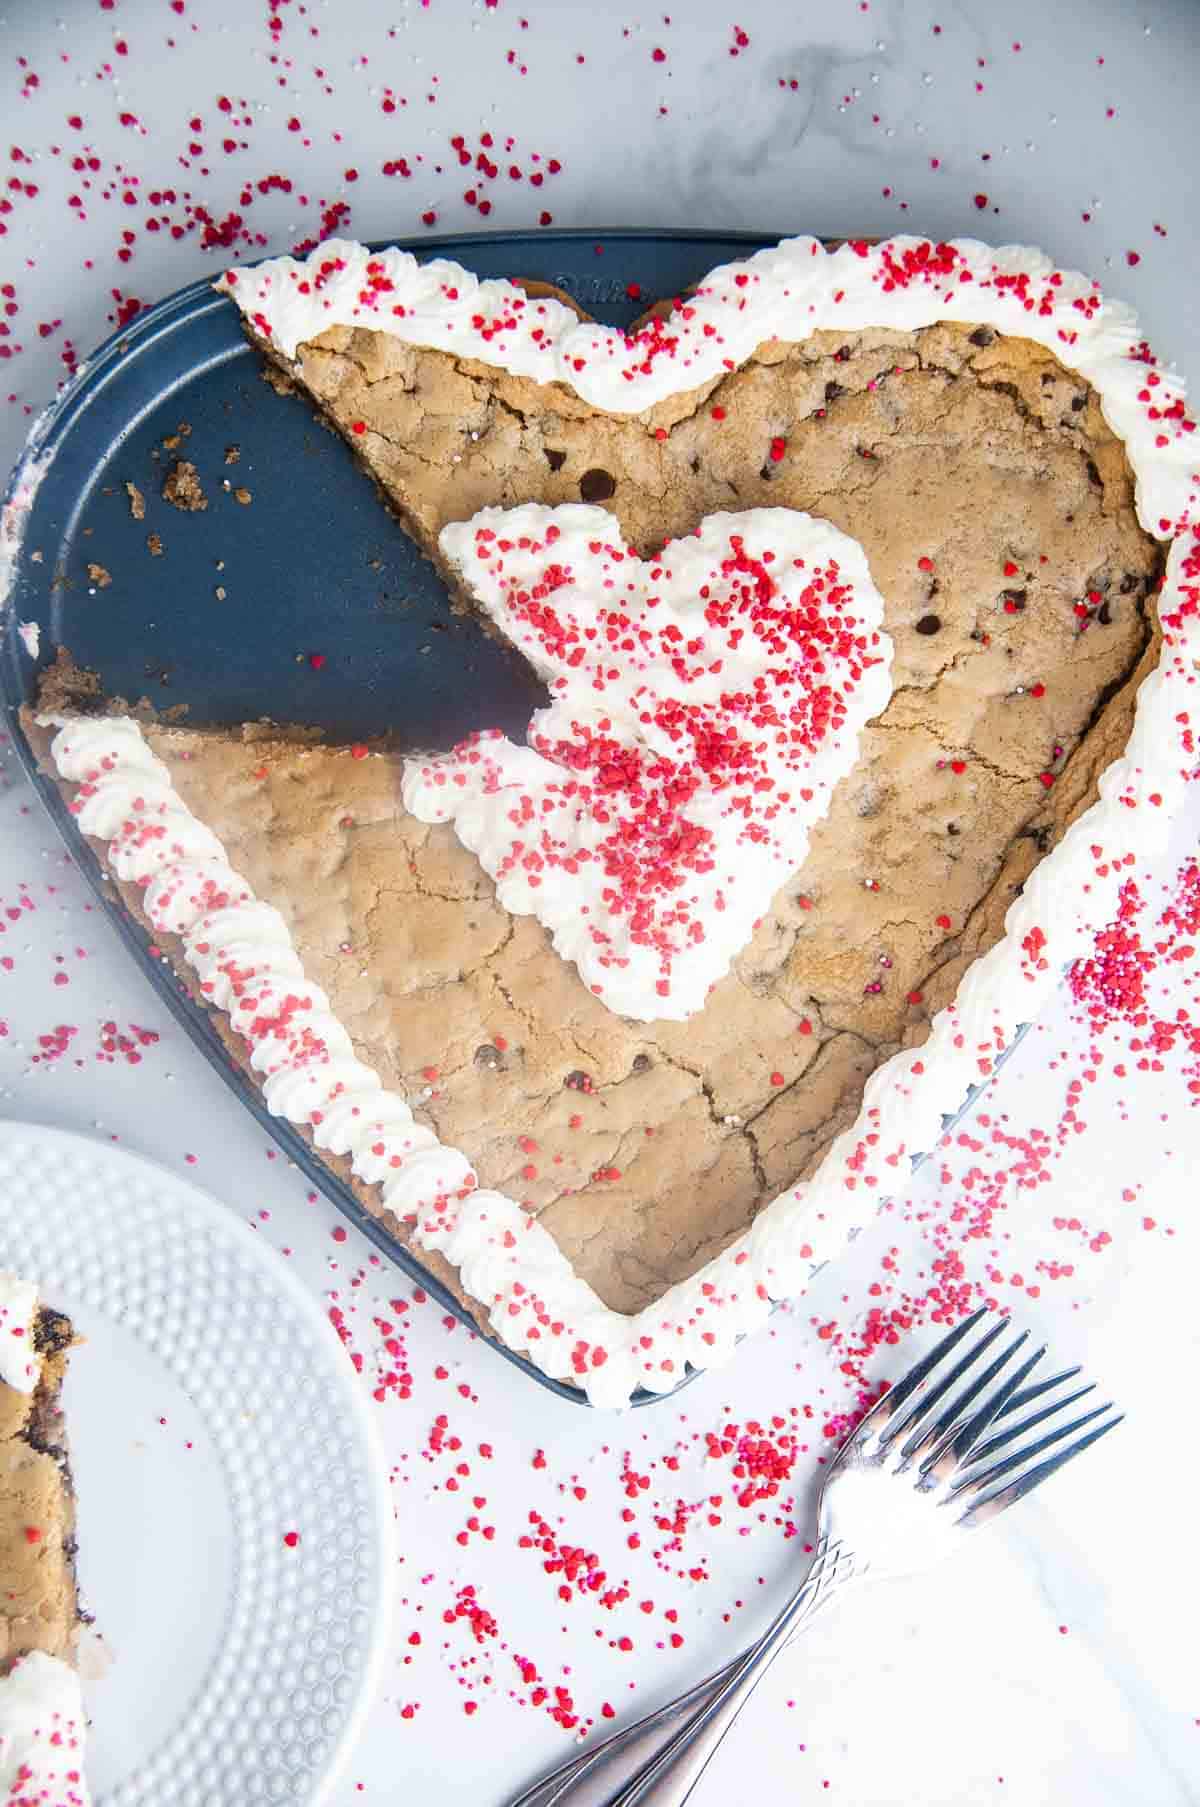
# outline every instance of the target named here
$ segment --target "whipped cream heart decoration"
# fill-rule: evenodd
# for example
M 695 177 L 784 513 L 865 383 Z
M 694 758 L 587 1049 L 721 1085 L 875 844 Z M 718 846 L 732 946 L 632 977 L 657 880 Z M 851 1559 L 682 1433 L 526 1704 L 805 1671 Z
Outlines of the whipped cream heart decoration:
M 498 900 L 510 913 L 535 915 L 593 993 L 613 1011 L 641 1020 L 682 1020 L 701 1008 L 782 885 L 805 861 L 812 825 L 826 815 L 835 786 L 856 762 L 860 730 L 890 700 L 891 641 L 882 628 L 883 606 L 861 545 L 826 521 L 783 508 L 709 515 L 695 533 L 642 560 L 624 541 L 614 517 L 597 506 L 491 508 L 443 530 L 439 547 L 477 603 L 547 682 L 553 701 L 533 715 L 524 747 L 497 731 L 474 734 L 448 754 L 406 761 L 402 796 L 407 810 L 428 823 L 449 822 L 495 882 Z

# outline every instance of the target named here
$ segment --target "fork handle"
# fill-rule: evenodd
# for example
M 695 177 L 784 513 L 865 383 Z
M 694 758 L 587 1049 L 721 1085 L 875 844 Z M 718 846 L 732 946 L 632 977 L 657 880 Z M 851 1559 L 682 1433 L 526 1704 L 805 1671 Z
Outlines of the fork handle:
M 612 1794 L 661 1751 L 671 1734 L 713 1698 L 719 1685 L 730 1677 L 747 1653 L 743 1652 L 718 1672 L 707 1677 L 684 1694 L 617 1731 L 597 1745 L 590 1745 L 509 1801 L 508 1807 L 558 1807 L 559 1803 L 569 1801 L 571 1807 L 602 1807 Z
M 708 1764 L 770 1665 L 795 1633 L 855 1575 L 855 1557 L 842 1543 L 825 1536 L 819 1539 L 814 1560 L 805 1583 L 708 1704 L 698 1709 L 656 1756 L 640 1770 L 612 1800 L 611 1807 L 684 1807 Z
M 761 1639 L 719 1673 L 668 1706 L 565 1765 L 516 1802 L 513 1807 L 682 1807 L 729 1728 L 773 1659 L 797 1631 L 855 1574 L 855 1559 L 841 1544 L 822 1536 L 805 1583 L 785 1605 Z

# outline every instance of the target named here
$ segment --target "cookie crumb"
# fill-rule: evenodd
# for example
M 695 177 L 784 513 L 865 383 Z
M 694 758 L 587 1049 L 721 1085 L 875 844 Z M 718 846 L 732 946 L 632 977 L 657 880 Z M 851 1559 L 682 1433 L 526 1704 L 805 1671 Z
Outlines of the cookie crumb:
M 146 510 L 144 494 L 133 481 L 126 481 L 124 487 L 129 499 L 130 512 L 132 517 L 136 522 L 144 519 Z
M 181 511 L 188 512 L 200 511 L 207 508 L 208 502 L 200 483 L 196 466 L 188 460 L 178 460 L 166 477 L 162 490 L 163 498 Z
M 233 491 L 234 500 L 244 506 L 248 506 L 252 501 L 252 492 L 243 486 L 240 486 Z
M 241 454 L 240 447 L 236 444 L 232 444 L 226 447 L 224 457 L 224 461 L 226 465 L 233 465 L 239 463 Z
M 55 713 L 61 710 L 68 713 L 93 714 L 104 707 L 99 675 L 75 664 L 68 650 L 61 645 L 56 648 L 54 662 L 39 678 L 37 702 L 39 710 Z
M 100 563 L 88 563 L 87 568 L 88 578 L 100 589 L 108 588 L 112 582 L 111 573 Z
M 295 394 L 295 385 L 282 371 L 272 365 L 266 365 L 261 372 L 262 380 L 280 396 Z
M 157 557 L 162 555 L 163 551 L 163 545 L 160 535 L 155 532 L 151 532 L 147 537 L 146 544 L 151 555 Z
M 218 585 L 215 589 L 214 593 L 215 597 L 218 601 L 225 601 L 227 592 L 224 586 Z

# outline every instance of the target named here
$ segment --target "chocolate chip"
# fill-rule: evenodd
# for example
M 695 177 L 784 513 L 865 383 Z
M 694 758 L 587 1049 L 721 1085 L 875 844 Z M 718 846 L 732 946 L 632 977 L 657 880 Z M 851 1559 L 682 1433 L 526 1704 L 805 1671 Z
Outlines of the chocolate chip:
M 915 632 L 925 636 L 931 636 L 939 632 L 942 626 L 941 618 L 934 614 L 927 614 L 915 623 Z
M 1000 593 L 999 600 L 1008 612 L 1023 611 L 1026 605 L 1027 597 L 1027 591 L 1023 589 L 1007 589 Z
M 1071 410 L 1075 412 L 1081 411 L 1086 405 L 1086 394 L 1081 393 L 1073 397 L 1070 404 Z
M 545 448 L 544 455 L 549 466 L 552 471 L 557 471 L 561 469 L 566 460 L 567 455 L 566 451 Z
M 1103 483 L 1096 463 L 1090 457 L 1086 462 L 1086 467 L 1089 483 L 1096 488 L 1103 489 Z
M 950 836 L 958 836 L 961 832 L 957 825 L 952 822 L 947 824 L 947 834 Z
M 583 501 L 589 503 L 600 502 L 611 498 L 615 493 L 616 481 L 610 472 L 601 468 L 593 468 L 584 472 L 580 480 L 580 494 Z
M 980 348 L 986 348 L 992 344 L 996 336 L 993 330 L 985 326 L 981 326 L 973 331 L 969 336 L 969 342 Z
M 474 1060 L 475 1065 L 493 1071 L 500 1070 L 503 1065 L 503 1058 L 500 1050 L 492 1044 L 485 1044 L 475 1049 Z
M 1096 619 L 1100 624 L 1105 625 L 1111 624 L 1112 616 L 1109 603 L 1106 599 L 1101 605 L 1097 613 Z
M 632 1062 L 631 1069 L 634 1073 L 642 1073 L 648 1071 L 652 1064 L 650 1057 L 643 1053 L 639 1053 L 634 1058 Z
M 824 398 L 827 404 L 831 403 L 844 394 L 845 390 L 843 386 L 834 381 L 830 381 L 825 385 Z
M 1124 595 L 1132 593 L 1138 587 L 1139 579 L 1136 574 L 1130 573 L 1126 573 L 1122 578 L 1120 586 L 1120 593 Z
M 575 1070 L 567 1074 L 564 1083 L 567 1089 L 589 1093 L 594 1090 L 594 1085 L 590 1076 L 582 1070 Z

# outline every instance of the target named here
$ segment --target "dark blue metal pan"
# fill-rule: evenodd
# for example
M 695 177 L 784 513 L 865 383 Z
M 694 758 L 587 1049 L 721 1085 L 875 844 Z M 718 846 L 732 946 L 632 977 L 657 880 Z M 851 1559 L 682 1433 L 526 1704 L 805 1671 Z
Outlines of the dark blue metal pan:
M 52 820 L 144 974 L 199 1048 L 285 1152 L 354 1224 L 449 1311 L 470 1324 L 467 1312 L 320 1161 L 293 1127 L 269 1115 L 258 1090 L 231 1062 L 204 1009 L 194 1003 L 105 884 L 104 874 L 21 732 L 19 707 L 33 700 L 39 671 L 64 644 L 78 664 L 99 672 L 107 694 L 149 698 L 159 710 L 186 704 L 188 724 L 228 725 L 259 717 L 317 726 L 337 741 L 402 731 L 411 745 L 447 746 L 478 725 L 482 695 L 489 720 L 519 734 L 542 693 L 525 663 L 450 610 L 440 577 L 388 514 L 344 442 L 318 422 L 308 401 L 270 391 L 231 301 L 216 295 L 207 276 L 153 307 L 103 344 L 39 424 L 28 452 L 46 465 L 28 514 L 0 635 L 0 700 L 20 756 Z M 562 287 L 599 319 L 626 326 L 656 298 L 675 296 L 716 265 L 773 241 L 760 234 L 563 231 L 477 234 L 406 242 L 417 254 L 454 257 L 481 275 L 536 277 Z M 209 505 L 204 512 L 182 513 L 161 499 L 162 481 L 175 458 L 195 458 Z M 584 1397 L 497 1343 L 513 1365 L 567 1400 Z M 41 624 L 43 652 L 35 665 L 16 631 L 21 619 Z M 145 493 L 146 519 L 133 519 L 125 482 Z M 221 486 L 226 479 L 253 499 L 242 506 Z M 185 423 L 191 431 L 173 451 L 162 446 Z M 98 587 L 88 565 L 104 567 L 112 582 Z M 161 536 L 161 556 L 147 552 L 149 533 Z M 238 447 L 237 463 L 222 463 L 226 446 Z

